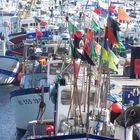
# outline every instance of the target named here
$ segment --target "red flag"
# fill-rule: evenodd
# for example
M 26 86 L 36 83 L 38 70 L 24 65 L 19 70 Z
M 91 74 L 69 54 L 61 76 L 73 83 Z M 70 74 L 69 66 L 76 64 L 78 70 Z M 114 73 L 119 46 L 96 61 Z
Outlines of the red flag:
M 87 34 L 87 41 L 90 42 L 91 40 L 92 34 L 92 30 L 90 29 L 88 29 Z
M 94 10 L 95 13 L 100 14 L 104 14 L 104 13 L 101 9 L 96 7 Z
M 114 13 L 115 11 L 115 6 L 111 4 L 110 5 L 108 9 L 111 13 Z
M 74 73 L 74 77 L 77 78 L 79 73 L 79 68 L 78 64 L 74 61 L 73 62 Z
M 73 32 L 72 31 L 71 36 L 73 39 L 76 35 L 77 38 L 81 38 L 82 34 L 80 31 L 75 31 L 77 32 Z
M 41 23 L 42 26 L 47 26 L 48 25 L 46 21 L 42 20 Z
M 44 35 L 43 34 L 40 30 L 36 28 L 35 30 L 37 38 L 39 36 L 40 36 Z
M 118 42 L 111 28 L 109 26 L 108 28 L 108 39 L 110 43 L 108 44 L 112 43 L 113 44 L 118 44 Z
M 76 37 L 81 38 L 82 34 L 80 31 L 76 31 L 76 34 L 75 32 Z
M 90 48 L 87 42 L 84 46 L 84 50 L 87 51 L 85 52 L 89 54 L 90 52 Z

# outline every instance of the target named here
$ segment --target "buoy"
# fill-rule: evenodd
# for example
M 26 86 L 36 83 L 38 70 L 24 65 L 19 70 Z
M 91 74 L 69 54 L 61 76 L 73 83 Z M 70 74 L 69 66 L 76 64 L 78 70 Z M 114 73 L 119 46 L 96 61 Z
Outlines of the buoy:
M 122 110 L 122 106 L 118 103 L 112 103 L 111 108 L 112 106 L 112 111 L 116 113 L 120 113 Z
M 47 131 L 47 135 L 49 136 L 53 135 L 51 134 L 54 133 L 54 126 L 52 125 L 47 125 L 47 129 L 46 127 Z

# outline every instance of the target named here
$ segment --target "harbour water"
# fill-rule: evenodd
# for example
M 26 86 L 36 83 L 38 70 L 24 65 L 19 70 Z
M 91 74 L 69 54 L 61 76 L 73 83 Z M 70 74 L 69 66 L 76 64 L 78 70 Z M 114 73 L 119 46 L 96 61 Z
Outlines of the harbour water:
M 14 90 L 18 88 L 17 86 L 11 85 L 1 85 L 0 88 L 0 140 L 15 140 L 16 134 L 16 129 L 15 120 L 14 111 L 10 102 L 10 95 L 9 93 Z

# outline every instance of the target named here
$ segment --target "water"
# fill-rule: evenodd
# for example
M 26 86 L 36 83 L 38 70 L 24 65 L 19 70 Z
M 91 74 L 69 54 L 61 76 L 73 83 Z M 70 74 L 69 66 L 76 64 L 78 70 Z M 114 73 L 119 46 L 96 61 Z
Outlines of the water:
M 0 86 L 0 140 L 15 140 L 16 134 L 16 129 L 15 120 L 14 111 L 12 106 L 10 102 L 10 95 L 9 93 L 14 90 L 18 88 L 17 87 L 12 85 L 3 85 L 5 86 Z

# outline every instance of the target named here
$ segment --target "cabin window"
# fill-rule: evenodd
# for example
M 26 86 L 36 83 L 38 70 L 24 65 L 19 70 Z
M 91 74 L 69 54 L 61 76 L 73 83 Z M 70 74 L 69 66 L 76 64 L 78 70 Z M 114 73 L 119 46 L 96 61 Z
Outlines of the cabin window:
M 53 63 L 51 64 L 50 65 L 50 70 L 49 74 L 51 75 L 55 75 L 60 74 L 62 65 L 62 63 Z
M 62 90 L 61 93 L 61 104 L 66 105 L 70 105 L 71 99 L 71 93 L 73 93 L 69 90 Z M 81 106 L 84 102 L 84 95 L 83 97 L 81 96 L 85 94 L 82 94 L 82 93 L 79 89 L 78 94 L 80 96 L 76 96 L 75 101 L 74 101 L 77 107 L 78 105 L 78 98 L 76 97 L 79 97 L 79 102 L 80 100 Z M 78 93 L 74 94 L 77 95 L 77 94 Z
M 30 23 L 30 26 L 35 26 L 35 23 Z
M 22 27 L 28 27 L 28 24 L 22 24 Z
M 54 54 L 54 47 L 48 47 L 48 54 Z
M 71 96 L 71 91 L 66 90 L 62 90 L 61 95 L 61 104 L 65 105 L 69 105 L 70 104 Z

